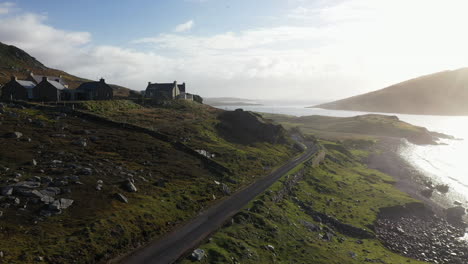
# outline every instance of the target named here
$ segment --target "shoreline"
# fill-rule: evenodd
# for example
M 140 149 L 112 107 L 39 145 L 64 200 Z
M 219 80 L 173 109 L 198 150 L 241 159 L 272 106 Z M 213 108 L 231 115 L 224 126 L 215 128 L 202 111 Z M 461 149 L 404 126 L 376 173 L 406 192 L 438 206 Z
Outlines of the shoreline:
M 363 161 L 369 168 L 378 170 L 392 176 L 396 181 L 394 187 L 429 206 L 433 211 L 439 215 L 444 215 L 444 207 L 435 201 L 421 194 L 421 191 L 426 187 L 423 180 L 430 179 L 430 177 L 420 172 L 397 152 L 402 146 L 401 139 L 393 138 L 380 138 L 375 149 L 382 153 L 378 154 L 373 153 Z
M 377 154 L 373 153 L 363 161 L 369 168 L 375 169 L 385 173 L 391 176 L 396 180 L 395 187 L 401 191 L 406 193 L 413 198 L 422 202 L 429 207 L 439 216 L 446 217 L 446 209 L 456 206 L 448 195 L 440 193 L 435 190 L 432 196 L 426 196 L 421 192 L 428 188 L 427 183 L 433 180 L 431 177 L 418 170 L 415 166 L 411 164 L 400 155 L 399 151 L 404 145 L 401 139 L 393 138 L 380 138 L 375 149 L 381 153 Z M 465 224 L 468 224 L 468 223 L 465 218 Z
M 376 147 L 377 153 L 372 153 L 363 162 L 370 168 L 378 170 L 391 176 L 396 180 L 394 187 L 421 202 L 381 209 L 375 227 L 376 235 L 389 249 L 402 255 L 424 261 L 438 263 L 465 264 L 464 258 L 468 255 L 468 243 L 466 239 L 468 232 L 466 219 L 459 215 L 452 214 L 451 209 L 446 208 L 445 204 L 450 204 L 451 200 L 444 194 L 440 194 L 437 201 L 425 195 L 423 191 L 428 188 L 427 183 L 431 177 L 420 172 L 400 155 L 398 151 L 402 146 L 403 142 L 398 139 L 385 139 L 378 142 Z M 440 203 L 440 197 L 446 198 Z

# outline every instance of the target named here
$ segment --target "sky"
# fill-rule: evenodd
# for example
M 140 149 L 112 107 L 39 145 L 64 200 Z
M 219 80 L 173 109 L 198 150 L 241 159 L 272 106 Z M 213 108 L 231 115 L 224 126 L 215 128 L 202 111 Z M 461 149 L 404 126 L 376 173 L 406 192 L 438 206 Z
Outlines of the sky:
M 323 101 L 339 99 L 375 90 L 421 75 L 468 66 L 468 36 L 466 32 L 468 1 L 464 0 L 220 0 L 86 0 L 74 1 L 52 0 L 0 0 L 0 42 L 16 46 L 26 51 L 49 67 L 60 69 L 75 75 L 91 79 L 105 78 L 108 83 L 118 84 L 136 90 L 144 90 L 148 82 L 186 82 L 188 91 L 206 97 L 236 97 L 272 100 Z

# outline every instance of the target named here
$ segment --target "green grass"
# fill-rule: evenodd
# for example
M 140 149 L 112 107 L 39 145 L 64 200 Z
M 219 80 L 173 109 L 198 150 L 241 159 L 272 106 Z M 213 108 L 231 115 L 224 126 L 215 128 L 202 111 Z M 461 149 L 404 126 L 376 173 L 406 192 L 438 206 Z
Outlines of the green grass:
M 18 113 L 18 118 L 5 114 L 0 129 L 0 135 L 19 130 L 26 138 L 32 138 L 31 142 L 9 139 L 3 140 L 0 150 L 0 166 L 11 168 L 8 173 L 0 173 L 0 180 L 5 181 L 13 172 L 20 171 L 23 175 L 20 180 L 25 180 L 33 176 L 61 177 L 76 174 L 71 170 L 44 168 L 44 174 L 38 169 L 53 159 L 95 168 L 95 174 L 88 176 L 81 176 L 82 186 L 71 186 L 72 192 L 59 197 L 72 198 L 76 202 L 61 215 L 38 220 L 37 216 L 40 206 L 29 203 L 25 212 L 18 215 L 18 208 L 2 209 L 4 215 L 0 220 L 0 249 L 5 255 L 3 262 L 8 263 L 34 263 L 37 256 L 44 256 L 47 263 L 91 263 L 103 261 L 149 240 L 163 235 L 184 223 L 215 202 L 213 198 L 222 199 L 224 194 L 215 181 L 226 183 L 233 191 L 262 177 L 272 169 L 296 154 L 289 145 L 278 145 L 259 142 L 251 145 L 235 144 L 218 135 L 216 128 L 218 110 L 199 105 L 184 103 L 159 108 L 143 107 L 128 101 L 86 102 L 87 110 L 118 121 L 125 121 L 118 116 L 124 116 L 135 124 L 160 128 L 174 140 L 189 138 L 186 143 L 194 149 L 204 149 L 216 154 L 216 161 L 232 170 L 233 174 L 219 175 L 204 167 L 199 159 L 175 149 L 170 143 L 153 138 L 147 134 L 116 128 L 69 115 L 58 119 L 56 112 L 34 109 L 6 109 Z M 121 167 L 135 176 L 138 193 L 126 193 L 119 184 L 125 178 L 116 167 Z M 131 201 L 125 205 L 112 197 L 117 192 L 123 193 Z M 75 138 L 86 138 L 89 145 L 84 149 L 73 144 Z M 27 119 L 40 119 L 45 121 L 45 127 L 36 126 Z M 104 189 L 99 192 L 95 189 L 97 180 L 104 180 Z M 166 180 L 166 186 L 158 187 L 156 183 L 161 179 Z M 35 158 L 40 164 L 36 167 L 29 164 Z M 66 134 L 66 137 L 50 137 L 55 134 Z M 90 140 L 91 136 L 99 138 L 95 143 Z M 147 182 L 142 180 L 140 176 L 146 178 Z
M 411 263 L 422 263 L 396 254 L 388 250 L 376 239 L 365 239 L 359 244 L 357 239 L 336 232 L 331 242 L 321 238 L 325 231 L 315 232 L 309 231 L 302 223 L 306 221 L 325 228 L 327 227 L 315 221 L 299 206 L 298 200 L 310 206 L 313 210 L 328 214 L 345 223 L 371 231 L 369 227 L 375 221 L 379 208 L 413 202 L 412 198 L 394 188 L 392 184 L 394 180 L 389 176 L 368 168 L 359 162 L 359 158 L 352 154 L 356 150 L 338 151 L 342 145 L 331 142 L 322 142 L 330 146 L 336 145 L 335 150 L 329 150 L 327 159 L 321 166 L 313 168 L 309 165 L 301 165 L 289 174 L 304 172 L 304 178 L 279 203 L 272 198 L 285 188 L 286 177 L 275 184 L 266 193 L 261 195 L 233 218 L 234 222 L 226 226 L 216 233 L 200 247 L 207 252 L 207 257 L 200 263 L 341 263 L 365 263 L 366 259 L 383 261 L 388 264 Z M 180 263 L 191 263 L 190 259 L 184 259 Z M 267 245 L 272 245 L 275 249 L 268 249 Z M 357 254 L 355 258 L 351 257 L 351 252 Z
M 303 133 L 316 135 L 322 138 L 326 138 L 335 140 L 348 138 L 349 139 L 371 140 L 377 137 L 388 137 L 405 138 L 412 142 L 429 144 L 432 143 L 432 137 L 425 128 L 412 125 L 408 123 L 401 121 L 396 117 L 390 116 L 373 114 L 350 117 L 309 116 L 297 117 L 284 115 L 268 114 L 261 114 L 266 118 L 273 120 L 281 124 L 286 128 L 299 128 Z

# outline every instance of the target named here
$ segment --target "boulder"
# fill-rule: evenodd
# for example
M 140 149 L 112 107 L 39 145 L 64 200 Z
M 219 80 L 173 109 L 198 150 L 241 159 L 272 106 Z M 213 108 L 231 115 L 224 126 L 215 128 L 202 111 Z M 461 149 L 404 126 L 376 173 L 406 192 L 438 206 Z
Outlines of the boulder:
M 128 199 L 122 194 L 120 193 L 116 193 L 115 195 L 116 199 L 124 203 L 128 203 Z
M 73 204 L 74 200 L 62 198 L 61 198 L 57 200 L 56 200 L 51 204 L 49 205 L 49 209 L 53 211 L 60 211 L 69 207 Z
M 446 213 L 448 221 L 454 223 L 460 223 L 463 221 L 462 218 L 465 215 L 466 211 L 462 206 L 458 206 L 454 207 L 446 209 Z
M 124 182 L 124 187 L 126 191 L 131 192 L 137 192 L 137 189 L 132 180 L 130 178 L 128 179 Z
M 193 251 L 191 255 L 191 259 L 195 261 L 201 261 L 205 256 L 205 251 L 203 249 L 199 249 L 199 248 Z
M 41 183 L 40 182 L 30 181 L 22 181 L 24 182 L 19 182 L 15 184 L 11 185 L 12 187 L 16 189 L 19 188 L 28 189 L 32 189 L 40 187 Z

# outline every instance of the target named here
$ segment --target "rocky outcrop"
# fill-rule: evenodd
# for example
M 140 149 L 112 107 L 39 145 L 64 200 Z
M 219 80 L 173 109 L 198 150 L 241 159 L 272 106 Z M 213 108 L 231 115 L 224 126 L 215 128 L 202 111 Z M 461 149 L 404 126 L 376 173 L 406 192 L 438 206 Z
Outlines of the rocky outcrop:
M 221 135 L 222 135 L 228 140 L 244 144 L 250 144 L 258 142 L 266 142 L 275 144 L 280 143 L 287 143 L 286 130 L 280 125 L 273 124 L 269 121 L 264 119 L 259 115 L 248 111 L 243 111 L 241 108 L 234 111 L 226 111 L 220 114 L 219 117 L 220 122 L 217 127 Z

